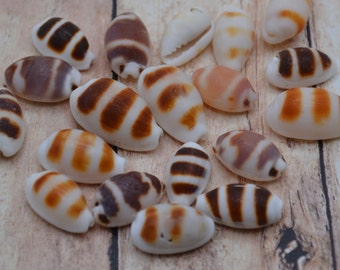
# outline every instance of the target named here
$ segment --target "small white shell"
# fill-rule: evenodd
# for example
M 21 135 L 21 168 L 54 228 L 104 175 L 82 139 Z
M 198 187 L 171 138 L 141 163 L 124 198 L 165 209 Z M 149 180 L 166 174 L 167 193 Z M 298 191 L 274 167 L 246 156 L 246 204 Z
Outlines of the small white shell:
M 215 231 L 215 227 L 213 219 L 203 214 L 199 211 L 189 206 L 168 204 L 160 204 L 146 208 L 137 214 L 136 218 L 132 223 L 130 233 L 132 242 L 136 247 L 145 252 L 155 254 L 172 254 L 184 252 L 197 248 L 207 243 L 213 236 Z
M 46 169 L 60 172 L 68 176 L 74 180 L 81 183 L 101 183 L 108 178 L 117 174 L 123 173 L 125 166 L 126 160 L 114 152 L 107 143 L 106 143 L 99 137 L 94 134 L 85 131 L 74 129 L 65 129 L 53 133 L 41 143 L 38 149 L 38 159 L 41 165 Z
M 283 202 L 277 195 L 273 194 L 265 188 L 251 184 L 231 184 L 220 187 L 198 196 L 194 207 L 213 218 L 216 223 L 231 227 L 243 229 L 250 229 L 259 228 L 270 225 L 279 221 L 282 215 Z
M 273 85 L 277 87 L 287 89 L 296 87 L 313 86 L 324 82 L 332 77 L 337 72 L 337 66 L 335 61 L 330 59 L 326 54 L 318 50 L 306 47 L 300 47 L 296 48 L 291 48 L 280 51 L 268 64 L 266 71 L 266 79 Z
M 240 9 L 235 7 L 230 7 L 223 12 L 218 18 L 215 24 L 215 31 L 212 42 L 214 55 L 216 60 L 219 65 L 227 66 L 233 69 L 240 71 L 244 66 L 251 52 L 254 45 L 255 33 L 254 23 L 250 19 L 247 13 Z
M 95 57 L 93 53 L 89 48 L 89 44 L 87 39 L 81 30 L 73 23 L 62 18 L 56 17 L 49 17 L 44 20 L 33 27 L 32 32 L 32 38 L 35 48 L 43 55 L 57 57 L 62 59 L 79 70 L 85 70 L 89 68 Z
M 17 100 L 14 96 L 8 89 L 4 88 L 0 88 L 0 152 L 6 157 L 10 157 L 14 155 L 19 151 L 23 144 L 26 132 L 26 124 L 23 116 L 23 112 L 20 105 Z
M 42 219 L 59 228 L 68 232 L 77 233 L 82 233 L 87 232 L 89 228 L 95 223 L 93 217 L 87 206 L 86 200 L 77 184 L 75 182 L 64 175 L 55 172 L 47 171 L 33 174 L 27 178 L 25 186 L 25 193 L 27 201 L 31 207 Z
M 196 142 L 207 134 L 207 128 L 205 120 L 205 115 L 203 109 L 203 102 L 197 90 L 189 78 L 178 68 L 174 66 L 164 65 L 150 67 L 144 70 L 141 74 L 138 81 L 138 91 L 148 104 L 158 124 L 171 136 L 181 142 L 187 142 L 191 141 Z
M 225 133 L 219 136 L 213 149 L 214 152 L 221 163 L 234 173 L 249 179 L 260 181 L 270 181 L 279 178 L 286 167 L 285 161 L 277 147 L 267 138 L 262 135 L 255 132 L 244 130 L 234 130 Z
M 267 43 L 274 44 L 280 43 L 284 41 L 294 37 L 304 29 L 306 25 L 311 12 L 311 0 L 271 0 L 266 10 L 265 16 L 262 25 L 262 37 Z
M 202 147 L 196 143 L 192 142 L 184 143 L 169 160 L 166 169 L 165 179 L 166 183 L 166 190 L 169 201 L 172 203 L 191 205 L 198 195 L 204 190 L 208 183 L 211 173 L 211 163 L 208 155 Z
M 148 151 L 153 150 L 158 146 L 160 138 L 163 133 L 162 129 L 157 125 L 150 109 L 142 98 L 130 88 L 123 84 L 115 80 L 107 78 L 91 79 L 89 82 L 73 91 L 70 97 L 70 106 L 72 114 L 76 121 L 85 129 L 96 134 L 104 139 L 108 143 L 128 150 L 137 151 Z
M 340 137 L 340 127 L 339 123 L 340 111 L 340 97 L 336 94 L 327 90 L 319 88 L 295 88 L 281 92 L 268 107 L 265 113 L 265 120 L 272 130 L 283 136 L 292 138 L 310 140 L 320 140 Z
M 161 199 L 164 191 L 164 184 L 156 177 L 148 173 L 132 171 L 127 173 L 117 175 L 112 177 L 101 184 L 96 193 L 96 200 L 95 207 L 92 209 L 96 222 L 105 227 L 116 227 L 130 224 L 134 219 L 138 211 L 155 204 Z
M 173 18 L 167 26 L 166 30 L 162 38 L 161 45 L 161 50 L 160 52 L 162 61 L 166 64 L 178 66 L 182 65 L 190 61 L 207 47 L 213 38 L 214 29 L 212 19 L 208 11 L 202 8 L 195 7 L 184 13 L 180 13 Z

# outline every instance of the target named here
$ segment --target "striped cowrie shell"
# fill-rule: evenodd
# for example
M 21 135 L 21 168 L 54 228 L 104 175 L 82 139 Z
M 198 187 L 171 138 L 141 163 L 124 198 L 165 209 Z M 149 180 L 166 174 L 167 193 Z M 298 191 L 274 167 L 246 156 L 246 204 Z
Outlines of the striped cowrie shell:
M 75 182 L 63 174 L 51 171 L 46 171 L 38 173 L 34 173 L 27 178 L 25 185 L 25 193 L 27 201 L 33 210 L 43 219 L 56 227 L 71 233 L 85 233 L 94 223 L 94 219 L 92 213 L 88 208 L 86 200 L 81 190 Z
M 49 17 L 44 20 L 33 27 L 32 32 L 32 38 L 35 48 L 43 55 L 57 57 L 62 59 L 74 67 L 80 70 L 84 70 L 89 69 L 95 57 L 93 53 L 90 49 L 89 43 L 83 32 L 81 31 L 79 27 L 72 22 L 59 17 Z
M 189 251 L 197 248 L 205 244 L 213 237 L 215 230 L 215 225 L 213 219 L 208 216 L 203 214 L 198 210 L 189 206 L 172 204 L 159 204 L 147 208 L 137 213 L 135 220 L 131 223 L 130 233 L 131 239 L 134 245 L 139 249 L 147 253 L 156 254 L 174 254 Z
M 254 45 L 255 37 L 255 28 L 253 23 L 246 12 L 236 7 L 229 7 L 219 15 L 215 23 L 215 30 L 212 42 L 214 56 L 218 64 L 221 65 L 226 66 L 239 71 L 244 67 L 246 62 L 250 55 Z
M 270 181 L 279 178 L 282 174 L 286 167 L 286 162 L 278 149 L 269 139 L 262 135 L 252 131 L 242 130 L 234 130 L 225 133 L 219 136 L 213 149 L 214 152 L 223 165 L 236 174 L 246 178 L 258 181 Z
M 304 29 L 306 25 L 311 12 L 311 0 L 271 0 L 266 10 L 264 18 L 262 24 L 262 36 L 265 41 L 270 44 L 277 44 L 287 40 L 294 37 Z
M 150 64 L 151 56 L 151 41 L 146 27 L 140 18 L 134 12 L 127 12 L 119 15 L 112 21 L 105 34 L 105 41 L 104 39 L 106 55 L 113 71 L 118 75 L 124 78 L 126 78 L 130 76 L 136 79 L 140 74 L 141 71 Z
M 164 192 L 164 184 L 155 176 L 145 172 L 130 171 L 126 173 L 116 175 L 108 179 L 101 184 L 97 191 L 95 199 L 96 199 L 95 206 L 92 211 L 96 222 L 101 225 L 107 227 L 116 227 L 128 225 L 133 221 L 138 211 L 155 204 L 160 200 Z
M 23 144 L 26 132 L 26 124 L 21 107 L 14 95 L 6 88 L 1 87 L 0 90 L 0 153 L 6 157 L 10 157 L 14 155 L 19 151 Z
M 273 194 L 265 188 L 252 184 L 231 184 L 219 187 L 197 197 L 194 207 L 209 216 L 213 218 L 216 223 L 222 225 L 242 229 L 250 229 L 259 228 L 273 224 L 277 222 L 281 219 L 283 206 L 283 202 L 277 195 Z
M 303 87 L 316 85 L 324 82 L 332 77 L 337 72 L 337 66 L 335 61 L 330 59 L 328 55 L 318 50 L 306 47 L 298 47 L 296 48 L 291 48 L 280 51 L 268 64 L 266 70 L 266 79 L 273 85 L 280 88 L 287 89 L 298 87 Z
M 76 121 L 85 129 L 96 134 L 101 137 L 108 143 L 127 150 L 136 151 L 147 151 L 154 150 L 158 145 L 163 131 L 156 123 L 152 113 L 146 102 L 135 92 L 130 88 L 123 84 L 115 80 L 107 78 L 91 79 L 89 82 L 73 91 L 70 97 L 70 106 L 72 114 Z
M 238 71 L 224 66 L 218 65 L 216 66 L 206 66 L 195 71 L 192 77 L 193 82 L 200 94 L 204 102 L 208 105 L 219 110 L 229 112 L 244 112 L 253 109 L 258 98 L 258 96 L 248 79 Z
M 210 43 L 213 37 L 214 29 L 212 18 L 208 11 L 199 7 L 193 7 L 187 11 L 177 14 L 168 24 L 162 37 L 160 53 L 162 61 L 166 64 L 177 66 L 183 65 L 191 60 L 204 50 Z
M 192 142 L 184 143 L 169 160 L 166 169 L 165 179 L 166 185 L 166 190 L 169 201 L 172 203 L 191 205 L 198 195 L 203 192 L 203 191 L 207 185 L 211 175 L 211 164 L 210 159 L 206 151 L 199 144 Z
M 63 60 L 57 58 L 46 56 L 30 56 L 18 60 L 9 66 L 5 71 L 4 76 L 5 84 L 15 95 L 28 100 L 40 102 L 58 102 L 68 99 L 73 89 L 74 89 L 79 85 L 81 78 L 80 72 Z
M 270 128 L 277 133 L 283 136 L 291 138 L 309 140 L 319 140 L 330 139 L 340 137 L 339 115 L 340 107 L 340 99 L 338 95 L 325 89 L 317 88 L 295 88 L 284 91 L 277 96 L 268 107 L 265 113 L 265 119 Z
M 207 135 L 207 128 L 205 120 L 205 115 L 203 109 L 203 102 L 198 91 L 193 84 L 191 80 L 185 73 L 175 66 L 165 65 L 160 65 L 147 68 L 141 74 L 138 80 L 138 91 L 148 104 L 158 124 L 171 136 L 177 140 L 184 143 L 189 141 L 196 142 Z
M 47 170 L 51 170 L 59 172 L 68 176 L 77 182 L 90 184 L 101 183 L 108 178 L 114 175 L 119 174 L 124 172 L 125 168 L 126 159 L 116 154 L 104 140 L 95 134 L 86 131 L 75 129 L 64 129 L 53 133 L 41 143 L 38 149 L 38 159 L 41 165 Z

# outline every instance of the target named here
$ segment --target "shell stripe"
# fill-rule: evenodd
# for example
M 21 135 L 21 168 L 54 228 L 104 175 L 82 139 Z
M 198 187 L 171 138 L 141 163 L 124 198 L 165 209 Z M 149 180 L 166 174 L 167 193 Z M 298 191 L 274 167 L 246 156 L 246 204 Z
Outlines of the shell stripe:
M 282 107 L 280 114 L 280 119 L 286 122 L 295 122 L 300 116 L 302 112 L 302 91 L 298 88 L 294 88 L 296 89 L 289 90 L 285 92 L 286 95 Z
M 320 51 L 317 51 L 323 67 L 323 70 L 327 70 L 332 64 L 332 60 L 324 53 Z
M 52 208 L 57 208 L 61 202 L 64 196 L 65 196 L 69 193 L 78 188 L 77 184 L 71 180 L 67 180 L 69 181 L 64 181 L 56 185 L 46 194 L 45 199 L 44 198 L 47 207 Z
M 141 234 L 141 238 L 146 242 L 150 244 L 154 243 L 156 242 L 158 238 L 159 222 L 159 216 L 158 211 L 156 207 L 150 207 L 146 209 L 145 214 L 145 218 L 143 226 L 142 224 Z
M 170 170 L 171 174 L 172 175 L 191 176 L 198 177 L 202 177 L 206 172 L 205 168 L 197 164 L 190 162 L 180 161 L 176 161 L 178 162 L 173 163 Z
M 157 82 L 162 80 L 166 78 L 165 77 L 178 72 L 178 70 L 176 67 L 170 66 L 164 66 L 146 74 L 144 80 L 143 85 L 144 83 L 144 89 L 147 90 L 148 90 L 157 83 Z
M 243 222 L 244 217 L 243 216 L 243 202 L 242 204 L 244 193 L 245 195 L 245 188 L 243 187 L 238 186 L 238 184 L 232 184 L 228 186 L 227 185 L 226 192 L 227 204 L 229 211 L 230 219 L 234 222 Z
M 50 37 L 48 41 L 48 44 L 51 49 L 59 53 L 64 51 L 67 46 L 71 41 L 72 39 L 80 30 L 77 26 L 70 22 L 65 22 L 65 23 L 58 27 Z
M 99 188 L 98 190 L 101 196 L 100 204 L 101 204 L 106 215 L 110 217 L 114 217 L 119 211 L 119 205 L 114 196 L 110 187 L 104 182 Z
M 209 158 L 209 156 L 204 152 L 198 149 L 191 147 L 183 147 L 177 151 L 175 155 L 177 156 L 181 155 L 192 156 L 203 159 L 208 160 Z
M 172 221 L 173 219 L 173 225 L 170 231 L 170 237 L 169 241 L 174 242 L 180 241 L 182 237 L 182 230 L 185 214 L 186 216 L 186 212 L 184 208 L 180 207 L 174 207 L 171 209 L 171 213 L 170 216 Z
M 306 77 L 310 76 L 314 74 L 316 70 L 316 64 L 314 55 L 312 51 L 308 49 L 304 48 L 294 48 L 295 51 L 298 64 L 299 73 L 301 77 Z
M 219 194 L 219 193 L 218 189 L 214 189 L 205 194 L 206 200 L 214 217 L 218 219 L 222 219 L 222 217 L 220 211 Z
M 151 135 L 152 131 L 152 124 L 153 116 L 151 111 L 149 107 L 145 106 L 146 107 L 142 110 L 133 124 L 131 131 L 131 136 L 135 138 L 136 139 L 142 139 L 147 137 Z
M 5 98 L 1 98 L 1 95 L 0 98 L 0 111 L 3 111 L 12 112 L 18 116 L 21 117 L 23 116 L 21 108 L 17 102 L 11 99 Z
M 188 183 L 173 183 L 171 186 L 172 190 L 176 195 L 189 194 L 193 194 L 198 190 L 198 186 L 194 184 Z
M 21 129 L 19 125 L 16 123 L 10 120 L 9 118 L 3 117 L 4 118 L 0 118 L 0 133 L 2 133 L 6 135 L 6 136 L 10 138 L 17 139 L 19 138 L 21 133 Z
M 229 55 L 230 59 L 234 59 L 240 57 L 238 56 L 247 55 L 251 52 L 247 49 L 241 48 L 231 47 L 228 52 L 228 57 Z
M 109 145 L 105 144 L 103 144 L 102 153 L 99 164 L 99 172 L 101 173 L 105 173 L 109 172 L 113 170 L 115 166 L 114 157 L 112 154 L 112 150 Z
M 86 172 L 91 164 L 91 155 L 88 150 L 92 148 L 96 142 L 96 137 L 91 135 L 91 136 L 87 133 L 82 132 L 78 138 L 76 144 L 76 145 L 72 159 L 71 164 L 72 164 L 72 168 L 76 170 L 77 171 Z
M 68 139 L 71 135 L 71 131 L 69 130 L 63 130 L 58 133 L 53 140 L 48 150 L 47 155 L 48 160 L 49 160 L 52 162 L 59 162 L 62 158 Z
M 40 177 L 40 178 L 35 181 L 32 190 L 33 188 L 34 193 L 38 194 L 43 187 L 44 186 L 52 179 L 58 175 L 60 175 L 56 172 L 48 172 Z
M 47 21 L 38 29 L 37 34 L 38 38 L 41 40 L 42 40 L 46 37 L 49 32 L 62 18 L 54 17 L 52 18 L 51 18 Z
M 313 90 L 313 118 L 315 123 L 318 124 L 322 124 L 330 118 L 332 112 L 331 103 L 331 98 L 329 94 L 326 90 L 318 88 L 317 88 Z
M 269 144 L 262 150 L 258 157 L 257 168 L 260 170 L 262 170 L 265 166 L 268 161 L 273 160 L 277 160 L 281 155 L 279 151 L 275 145 L 273 144 Z M 271 175 L 271 176 L 275 176 L 278 172 L 272 171 L 271 169 L 270 173 L 275 175 Z
M 175 106 L 176 102 L 179 98 L 183 96 L 187 96 L 190 91 L 189 86 L 184 84 L 171 84 L 164 88 L 158 98 L 157 103 L 160 110 L 164 112 L 168 112 L 172 110 Z
M 282 10 L 279 15 L 280 17 L 285 18 L 292 21 L 296 26 L 297 28 L 297 32 L 299 32 L 303 30 L 305 26 L 306 22 L 306 20 L 298 13 L 292 10 Z
M 71 205 L 67 211 L 67 215 L 74 219 L 77 219 L 83 211 L 87 208 L 87 204 L 84 196 L 80 196 L 78 200 Z
M 157 177 L 153 175 L 148 173 L 144 173 L 149 179 L 151 181 L 152 185 L 155 189 L 158 194 L 162 194 L 161 193 L 164 189 L 164 185 L 162 183 Z
M 256 217 L 257 225 L 259 226 L 263 226 L 267 224 L 268 224 L 268 219 L 267 210 L 271 196 L 272 196 L 270 192 L 269 191 L 262 188 L 255 188 L 254 193 L 254 208 Z
M 127 45 L 125 44 L 120 46 L 116 46 L 108 50 L 107 55 L 108 59 L 122 58 L 127 62 L 134 62 L 139 63 L 146 66 L 148 63 L 148 56 L 146 52 L 144 51 L 142 47 L 134 45 Z M 121 72 L 124 70 L 124 66 L 120 66 Z
M 190 130 L 194 128 L 196 126 L 198 119 L 198 118 L 203 112 L 203 106 L 202 104 L 198 104 L 198 105 L 192 107 L 181 117 L 180 122 L 182 124 L 188 129 Z
M 286 78 L 290 78 L 292 76 L 293 70 L 293 59 L 290 50 L 284 50 L 279 53 L 280 64 L 279 62 L 279 72 L 282 76 Z
M 75 45 L 71 53 L 71 55 L 73 58 L 74 59 L 80 61 L 84 59 L 85 59 L 87 52 L 89 49 L 89 44 L 87 39 L 85 38 L 87 37 L 82 37 Z

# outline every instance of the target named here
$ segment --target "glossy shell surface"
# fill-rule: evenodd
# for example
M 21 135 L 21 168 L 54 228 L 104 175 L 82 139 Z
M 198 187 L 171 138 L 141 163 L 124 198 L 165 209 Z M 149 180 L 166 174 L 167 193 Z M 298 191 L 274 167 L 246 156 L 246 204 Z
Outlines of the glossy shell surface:
M 23 144 L 26 133 L 26 123 L 24 119 L 24 115 L 21 107 L 14 95 L 6 88 L 0 88 L 0 153 L 6 157 L 10 157 L 14 155 L 19 151 Z
M 198 195 L 201 194 L 207 185 L 211 175 L 211 164 L 210 159 L 206 151 L 199 145 L 193 142 L 189 142 L 184 144 L 183 144 L 169 160 L 166 169 L 165 179 L 166 185 L 166 190 L 169 201 L 172 203 L 191 205 Z
M 79 71 L 61 59 L 47 56 L 30 56 L 18 60 L 9 66 L 5 71 L 4 76 L 5 84 L 15 95 L 28 100 L 40 102 L 58 102 L 68 99 L 73 89 L 74 89 L 80 84 L 81 75 Z
M 272 130 L 283 136 L 292 138 L 310 140 L 320 140 L 340 137 L 339 115 L 340 109 L 340 97 L 336 94 L 325 89 L 317 88 L 307 88 L 293 88 L 279 94 L 268 107 L 265 113 L 265 120 Z
M 194 207 L 209 216 L 213 218 L 216 223 L 231 227 L 243 229 L 252 229 L 267 226 L 277 222 L 281 219 L 283 206 L 283 202 L 277 195 L 273 194 L 265 188 L 251 184 L 231 184 L 219 187 L 204 194 L 198 196 Z
M 322 52 L 312 48 L 304 47 L 298 47 L 296 48 L 291 48 L 280 51 L 268 64 L 266 70 L 266 78 L 272 85 L 286 89 L 297 87 L 303 87 L 316 85 L 324 82 L 332 77 L 337 72 L 337 66 L 335 61 L 329 58 L 329 56 Z
M 130 77 L 137 78 L 142 70 L 149 65 L 151 58 L 151 44 L 149 34 L 146 27 L 140 18 L 135 13 L 127 12 L 128 13 L 123 13 L 118 16 L 112 21 L 105 34 L 105 41 L 104 39 L 106 55 L 113 71 L 118 75 L 124 78 Z
M 238 71 L 224 66 L 219 65 L 217 66 L 209 66 L 201 68 L 195 71 L 192 77 L 193 82 L 200 94 L 204 102 L 208 105 L 219 110 L 229 112 L 244 112 L 253 109 L 258 98 L 257 94 L 254 90 L 249 80 Z
M 271 0 L 268 5 L 265 14 L 262 24 L 262 37 L 267 43 L 274 44 L 280 43 L 294 37 L 304 29 L 306 25 L 311 12 L 311 0 Z
M 185 73 L 175 66 L 163 65 L 146 68 L 141 74 L 138 81 L 138 91 L 149 105 L 158 124 L 171 136 L 181 142 L 196 142 L 207 135 L 207 129 L 203 107 L 203 102 L 198 91 Z
M 25 185 L 25 193 L 27 201 L 33 210 L 43 219 L 56 227 L 68 232 L 77 233 L 85 233 L 94 223 L 94 219 L 92 213 L 88 208 L 86 200 L 77 184 L 66 176 L 55 172 L 46 171 L 33 174 L 27 178 Z
M 131 239 L 134 245 L 141 250 L 147 253 L 158 254 L 172 254 L 184 252 L 197 248 L 207 243 L 213 236 L 215 231 L 215 227 L 213 219 L 203 214 L 199 211 L 189 206 L 170 204 L 160 204 L 146 208 L 137 214 L 136 219 L 132 222 L 130 231 Z
M 185 64 L 194 58 L 208 46 L 213 38 L 214 28 L 211 16 L 206 9 L 198 7 L 194 7 L 175 16 L 168 24 L 162 38 L 161 45 L 161 50 L 160 52 L 162 60 L 165 64 L 179 66 Z
M 215 30 L 212 42 L 214 56 L 218 64 L 221 65 L 226 66 L 239 71 L 243 68 L 253 48 L 255 39 L 255 31 L 254 24 L 251 20 L 246 12 L 236 7 L 230 7 L 220 14 L 215 23 Z
M 225 133 L 219 136 L 213 149 L 216 156 L 221 162 L 225 166 L 234 173 L 246 178 L 259 181 L 270 181 L 279 178 L 282 174 L 286 167 L 286 163 L 279 150 L 269 139 L 262 135 L 255 132 L 244 130 L 234 130 Z
M 89 43 L 83 32 L 81 31 L 79 27 L 72 22 L 59 17 L 49 17 L 44 20 L 33 27 L 32 32 L 32 37 L 33 43 L 37 50 L 43 55 L 57 57 L 62 59 L 79 70 L 85 70 L 89 68 L 95 57 L 93 53 L 90 49 Z
M 108 178 L 114 175 L 119 174 L 124 172 L 126 160 L 114 152 L 108 144 L 103 141 L 100 137 L 86 131 L 74 129 L 65 129 L 53 133 L 41 143 L 38 149 L 38 159 L 40 163 L 45 169 L 57 171 L 66 175 L 73 179 L 75 181 L 82 183 L 101 183 Z
M 107 78 L 92 79 L 89 82 L 73 91 L 70 98 L 70 107 L 74 118 L 85 129 L 98 135 L 110 144 L 129 150 L 136 151 L 147 151 L 154 150 L 158 145 L 160 138 L 163 133 L 162 129 L 157 125 L 150 109 L 142 98 L 130 88 L 123 84 L 115 80 Z
M 155 204 L 161 199 L 165 188 L 163 183 L 156 176 L 143 172 L 132 171 L 114 176 L 102 183 L 98 189 L 96 195 L 96 201 L 95 206 L 92 210 L 96 221 L 99 224 L 106 227 L 116 227 L 130 224 L 134 219 L 138 211 Z

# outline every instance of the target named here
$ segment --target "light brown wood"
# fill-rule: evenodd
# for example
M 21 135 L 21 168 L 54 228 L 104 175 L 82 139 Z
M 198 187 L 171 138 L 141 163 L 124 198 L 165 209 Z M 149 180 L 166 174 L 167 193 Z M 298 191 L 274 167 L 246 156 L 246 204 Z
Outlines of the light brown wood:
M 224 184 L 251 181 L 238 177 L 223 167 L 213 155 L 212 147 L 218 135 L 233 129 L 251 129 L 268 137 L 279 147 L 288 163 L 288 167 L 283 177 L 276 181 L 260 184 L 281 197 L 284 202 L 283 218 L 279 223 L 263 229 L 246 231 L 217 226 L 214 238 L 202 248 L 184 254 L 168 256 L 151 256 L 136 249 L 129 238 L 129 227 L 118 229 L 118 262 L 108 256 L 112 234 L 111 230 L 96 226 L 84 235 L 74 235 L 60 231 L 42 220 L 30 209 L 24 194 L 24 181 L 30 174 L 42 170 L 36 158 L 36 150 L 41 141 L 54 131 L 64 128 L 79 127 L 72 118 L 67 102 L 46 105 L 20 100 L 28 126 L 28 130 L 24 145 L 18 154 L 11 158 L 0 157 L 0 241 L 0 269 L 111 269 L 169 269 L 330 269 L 340 266 L 340 172 L 340 139 L 317 142 L 287 139 L 276 134 L 266 125 L 263 115 L 268 105 L 281 91 L 268 85 L 264 77 L 264 71 L 267 63 L 277 51 L 288 47 L 309 46 L 319 49 L 336 58 L 340 66 L 340 19 L 336 11 L 340 10 L 340 2 L 336 0 L 314 0 L 312 13 L 309 21 L 310 45 L 307 29 L 295 38 L 275 46 L 264 43 L 260 36 L 261 25 L 268 0 L 223 1 L 219 0 L 207 1 L 124 0 L 118 1 L 117 14 L 127 11 L 134 11 L 140 16 L 147 27 L 152 41 L 153 51 L 152 65 L 160 64 L 159 51 L 160 40 L 167 24 L 178 11 L 194 6 L 206 7 L 215 19 L 226 5 L 232 4 L 247 11 L 255 23 L 257 34 L 255 47 L 243 71 L 259 94 L 259 101 L 256 109 L 248 113 L 236 114 L 223 113 L 204 107 L 209 128 L 209 138 L 201 143 L 210 155 L 213 166 L 213 174 L 207 190 Z M 28 55 L 38 54 L 32 45 L 30 33 L 32 26 L 48 16 L 61 16 L 75 22 L 85 33 L 96 56 L 96 60 L 90 70 L 82 73 L 82 84 L 94 77 L 111 77 L 111 71 L 106 61 L 103 46 L 103 37 L 106 29 L 110 23 L 113 1 L 51 1 L 0 1 L 0 73 L 15 60 Z M 149 153 L 135 153 L 119 149 L 120 154 L 128 159 L 127 170 L 140 170 L 149 172 L 163 179 L 167 160 L 181 144 L 164 134 L 157 149 Z M 181 68 L 190 76 L 197 68 L 215 63 L 210 46 L 196 58 Z M 321 86 L 340 94 L 340 77 L 339 74 Z M 90 206 L 94 203 L 95 186 L 81 185 Z M 137 83 L 132 80 L 122 81 L 135 89 Z

